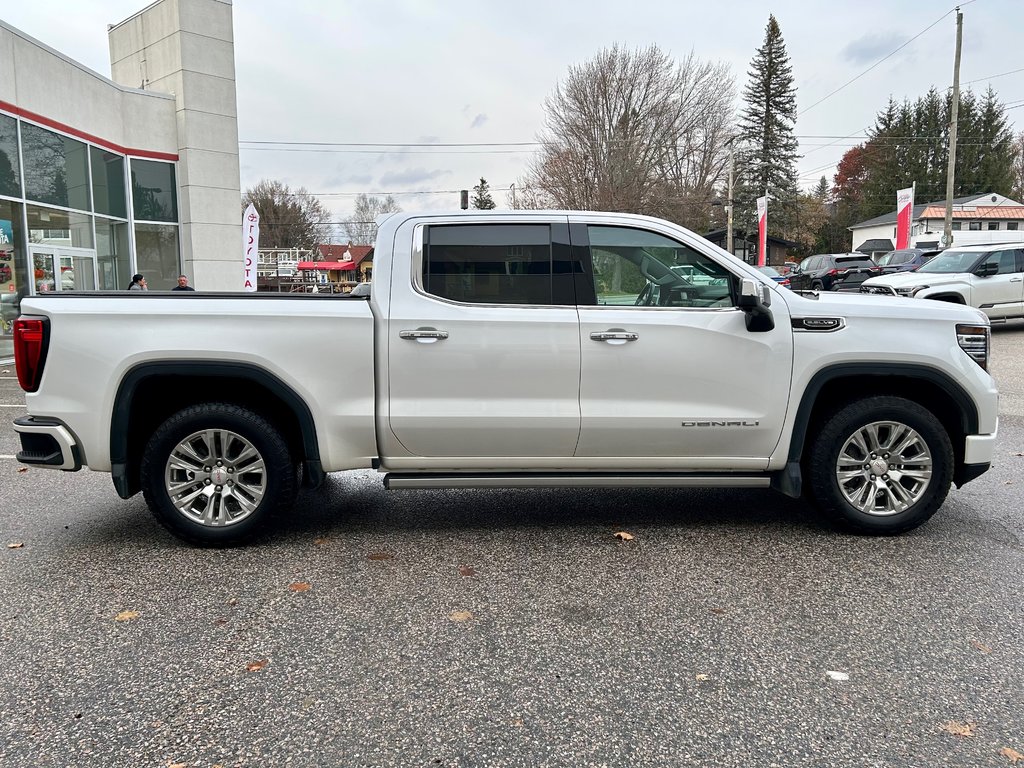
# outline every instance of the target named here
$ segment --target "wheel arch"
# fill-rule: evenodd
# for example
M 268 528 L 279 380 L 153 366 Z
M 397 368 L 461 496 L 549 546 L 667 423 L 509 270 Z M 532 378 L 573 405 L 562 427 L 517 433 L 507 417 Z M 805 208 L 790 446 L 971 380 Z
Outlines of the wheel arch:
M 877 395 L 903 396 L 928 408 L 940 421 L 950 437 L 957 467 L 963 462 L 964 436 L 978 433 L 980 419 L 977 407 L 965 389 L 945 372 L 925 366 L 907 363 L 855 363 L 830 366 L 816 373 L 806 387 L 797 410 L 789 447 L 788 462 L 800 465 L 809 438 L 813 435 L 816 425 L 821 425 L 829 413 L 855 399 Z
M 244 363 L 196 360 L 179 360 L 142 363 L 132 368 L 122 377 L 116 392 L 110 427 L 110 450 L 112 478 L 119 497 L 128 498 L 141 490 L 140 472 L 142 452 L 149 437 L 164 420 L 184 408 L 198 403 L 223 402 L 248 408 L 261 415 L 280 430 L 294 456 L 302 462 L 307 485 L 318 486 L 324 477 L 313 416 L 306 402 L 290 387 L 273 374 L 255 365 Z

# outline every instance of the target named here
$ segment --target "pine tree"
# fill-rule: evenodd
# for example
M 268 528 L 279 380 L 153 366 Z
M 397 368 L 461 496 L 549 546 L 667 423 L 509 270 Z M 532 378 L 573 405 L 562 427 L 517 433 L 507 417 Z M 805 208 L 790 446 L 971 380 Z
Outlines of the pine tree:
M 763 44 L 757 51 L 748 73 L 749 81 L 743 92 L 744 106 L 740 121 L 740 179 L 737 203 L 745 211 L 744 219 L 753 219 L 754 200 L 768 192 L 770 228 L 787 233 L 794 222 L 797 193 L 796 167 L 798 143 L 794 135 L 796 116 L 795 88 L 791 65 L 777 20 L 770 14 Z
M 487 181 L 481 176 L 479 184 L 473 187 L 474 195 L 471 202 L 472 208 L 476 209 L 487 210 L 495 209 L 496 205 L 490 193 Z

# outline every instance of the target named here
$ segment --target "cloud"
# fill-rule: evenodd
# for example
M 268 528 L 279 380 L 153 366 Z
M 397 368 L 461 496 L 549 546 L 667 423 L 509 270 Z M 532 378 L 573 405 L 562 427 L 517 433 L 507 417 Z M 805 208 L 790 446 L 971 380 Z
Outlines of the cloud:
M 342 187 L 350 184 L 353 185 L 363 186 L 370 185 L 374 178 L 372 174 L 353 174 L 345 176 L 334 176 L 329 178 L 325 181 L 325 185 L 329 188 Z
M 862 64 L 873 63 L 892 52 L 905 42 L 905 37 L 895 33 L 886 33 L 884 34 L 868 34 L 848 44 L 841 52 L 842 57 L 849 62 L 856 64 Z
M 474 129 L 481 127 L 486 123 L 488 119 L 487 115 L 483 113 L 478 113 L 474 118 L 472 122 L 470 127 Z
M 383 175 L 380 180 L 380 184 L 386 188 L 393 185 L 414 185 L 440 178 L 451 174 L 451 170 L 443 170 L 439 169 L 430 171 L 420 168 L 410 168 L 395 172 L 390 172 Z

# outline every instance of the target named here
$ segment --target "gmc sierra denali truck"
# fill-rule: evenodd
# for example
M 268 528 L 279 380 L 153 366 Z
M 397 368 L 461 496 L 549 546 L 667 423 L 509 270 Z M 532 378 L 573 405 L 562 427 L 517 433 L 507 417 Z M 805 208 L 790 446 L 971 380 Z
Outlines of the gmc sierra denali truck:
M 374 467 L 388 488 L 605 486 L 769 487 L 795 498 L 807 493 L 823 511 L 861 532 L 893 535 L 923 523 L 942 505 L 952 483 L 959 487 L 989 469 L 997 430 L 997 391 L 988 368 L 990 321 L 976 308 L 856 294 L 793 293 L 699 236 L 666 221 L 633 215 L 584 212 L 493 211 L 392 215 L 380 224 L 370 297 L 186 292 L 59 293 L 25 299 L 16 326 L 16 366 L 30 414 L 14 421 L 21 440 L 20 462 L 34 466 L 109 472 L 121 498 L 141 492 L 159 522 L 186 541 L 204 545 L 231 544 L 252 536 L 270 514 L 289 508 L 300 485 L 317 486 L 328 472 Z

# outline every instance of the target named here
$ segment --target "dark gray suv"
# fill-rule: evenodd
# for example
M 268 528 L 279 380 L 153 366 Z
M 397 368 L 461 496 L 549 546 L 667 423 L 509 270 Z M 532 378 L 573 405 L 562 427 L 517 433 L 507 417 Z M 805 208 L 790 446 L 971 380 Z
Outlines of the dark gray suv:
M 860 285 L 865 279 L 881 274 L 881 269 L 867 255 L 856 253 L 844 254 L 818 254 L 807 257 L 789 273 L 790 286 L 793 290 L 844 291 L 859 291 Z

